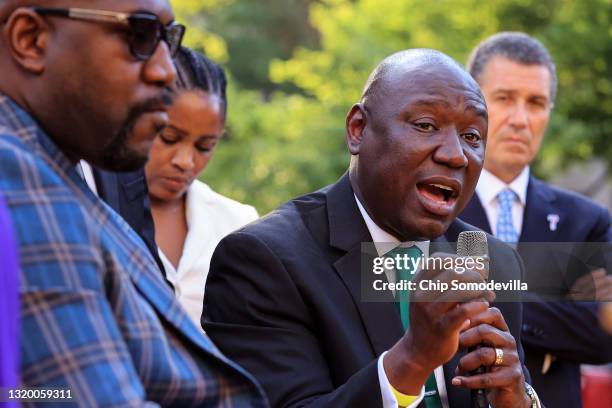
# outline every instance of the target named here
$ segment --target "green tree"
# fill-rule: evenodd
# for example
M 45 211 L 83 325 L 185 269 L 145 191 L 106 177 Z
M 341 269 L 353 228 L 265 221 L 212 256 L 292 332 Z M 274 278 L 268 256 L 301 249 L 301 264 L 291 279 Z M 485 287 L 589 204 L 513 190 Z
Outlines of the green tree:
M 558 66 L 560 85 L 553 118 L 540 159 L 535 167 L 536 173 L 546 176 L 564 168 L 569 161 L 589 159 L 595 152 L 612 164 L 612 146 L 606 140 L 612 129 L 611 75 L 612 51 L 611 8 L 608 0 L 584 0 L 575 2 L 558 0 L 495 0 L 488 2 L 465 0 L 429 2 L 417 0 L 328 0 L 312 3 L 309 12 L 310 23 L 319 33 L 318 47 L 305 42 L 294 47 L 290 59 L 284 59 L 285 50 L 268 53 L 258 61 L 254 73 L 266 64 L 273 54 L 279 53 L 269 66 L 270 80 L 278 85 L 289 84 L 294 87 L 270 93 L 271 88 L 255 79 L 249 84 L 247 75 L 238 87 L 233 81 L 230 92 L 229 132 L 203 178 L 221 192 L 256 205 L 263 213 L 285 200 L 333 182 L 346 168 L 348 160 L 344 139 L 344 118 L 351 105 L 358 100 L 367 75 L 382 58 L 396 51 L 408 48 L 425 47 L 441 50 L 461 62 L 465 61 L 471 48 L 481 40 L 498 31 L 517 30 L 529 33 L 540 39 L 549 49 Z M 211 10 L 192 10 L 192 14 L 186 9 L 185 15 L 198 21 Z M 200 34 L 191 45 L 199 42 L 211 51 L 205 35 Z M 226 37 L 222 25 L 218 25 L 215 40 Z M 234 33 L 227 32 L 227 37 L 237 41 Z M 217 2 L 212 7 L 230 7 Z M 249 36 L 256 36 L 257 32 L 244 31 Z M 173 3 L 196 3 L 177 0 Z
M 280 88 L 289 91 L 299 91 L 293 87 L 276 84 L 269 79 L 269 62 L 274 58 L 289 59 L 297 46 L 315 47 L 317 43 L 317 31 L 312 28 L 308 21 L 308 9 L 313 0 L 259 0 L 255 2 L 251 0 L 236 0 L 213 13 L 209 13 L 208 19 L 210 31 L 221 34 L 226 43 L 229 55 L 227 67 L 241 86 L 268 93 Z

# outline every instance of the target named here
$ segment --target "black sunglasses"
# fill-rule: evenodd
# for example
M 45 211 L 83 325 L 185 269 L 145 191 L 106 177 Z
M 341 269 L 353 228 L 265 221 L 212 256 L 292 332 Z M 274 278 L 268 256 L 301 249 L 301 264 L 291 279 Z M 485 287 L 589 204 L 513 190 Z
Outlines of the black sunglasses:
M 130 14 L 125 13 L 91 9 L 71 8 L 66 9 L 60 8 L 55 8 L 33 7 L 32 10 L 41 15 L 46 15 L 91 21 L 117 23 L 129 27 L 130 33 L 129 46 L 131 54 L 138 60 L 145 61 L 149 59 L 154 53 L 162 40 L 167 43 L 171 56 L 174 57 L 179 49 L 185 32 L 185 26 L 180 24 L 174 23 L 164 26 L 159 17 L 151 13 L 141 12 Z

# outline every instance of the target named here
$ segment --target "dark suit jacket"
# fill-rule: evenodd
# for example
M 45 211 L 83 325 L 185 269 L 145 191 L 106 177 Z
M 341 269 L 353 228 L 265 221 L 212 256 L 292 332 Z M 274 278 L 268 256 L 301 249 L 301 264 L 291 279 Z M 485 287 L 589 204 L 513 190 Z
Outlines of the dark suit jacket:
M 262 219 L 230 235 L 221 241 L 214 254 L 207 282 L 202 326 L 224 353 L 247 369 L 261 382 L 273 407 L 304 406 L 329 407 L 382 407 L 382 402 L 377 369 L 377 358 L 399 340 L 404 332 L 396 305 L 391 302 L 362 302 L 360 280 L 361 242 L 373 241 L 355 201 L 349 180 L 347 174 L 334 185 L 291 201 Z M 489 243 L 491 256 L 491 275 L 499 280 L 521 279 L 522 265 L 515 251 L 492 238 Z M 444 366 L 450 403 L 454 407 L 469 406 L 469 392 L 451 386 L 450 382 L 460 354 Z M 521 303 L 498 303 L 512 332 L 520 345 Z M 460 230 L 471 229 L 465 223 L 456 220 L 445 237 L 454 242 Z M 434 245 L 452 251 L 449 243 L 442 237 Z
M 150 207 L 150 202 L 144 169 L 131 172 L 119 173 L 93 168 L 94 177 L 99 196 L 122 217 L 143 240 L 156 262 L 161 272 L 165 276 L 164 268 L 158 253 L 157 245 L 155 241 L 155 229 Z
M 579 363 L 601 364 L 612 360 L 612 338 L 604 333 L 598 322 L 598 305 L 593 302 L 543 302 L 540 296 L 531 293 L 525 297 L 523 324 L 522 339 L 526 354 L 526 362 L 533 380 L 533 385 L 545 405 L 550 408 L 563 407 L 581 407 L 580 378 Z M 535 249 L 526 242 L 609 242 L 610 216 L 607 210 L 576 194 L 553 187 L 531 176 L 528 186 L 523 223 L 518 250 L 524 261 L 527 273 L 526 280 L 530 287 L 541 285 L 542 280 L 565 280 L 561 271 L 555 267 L 553 257 L 542 256 L 541 246 Z M 491 229 L 483 207 L 476 193 L 460 218 L 490 233 Z M 557 358 L 546 375 L 541 374 L 545 353 L 552 353 Z M 560 216 L 556 230 L 552 231 L 547 218 L 550 213 Z

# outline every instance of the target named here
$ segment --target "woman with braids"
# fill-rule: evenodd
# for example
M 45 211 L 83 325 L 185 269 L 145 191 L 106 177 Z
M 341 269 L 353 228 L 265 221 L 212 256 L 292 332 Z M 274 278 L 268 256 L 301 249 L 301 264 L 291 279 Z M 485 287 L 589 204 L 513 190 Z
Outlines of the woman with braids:
M 174 285 L 176 296 L 199 328 L 205 284 L 211 258 L 216 245 L 224 236 L 258 217 L 255 209 L 218 194 L 197 178 L 207 165 L 224 131 L 227 106 L 226 95 L 226 78 L 222 69 L 203 55 L 182 47 L 176 58 L 178 76 L 177 95 L 168 111 L 169 125 L 155 140 L 145 169 L 155 227 L 155 237 L 168 280 Z

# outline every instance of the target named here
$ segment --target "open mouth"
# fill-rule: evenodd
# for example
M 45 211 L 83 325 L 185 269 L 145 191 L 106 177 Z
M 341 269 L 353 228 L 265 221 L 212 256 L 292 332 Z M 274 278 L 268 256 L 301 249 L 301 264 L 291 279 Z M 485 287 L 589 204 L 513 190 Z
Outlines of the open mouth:
M 434 183 L 421 183 L 416 185 L 420 193 L 430 200 L 440 203 L 448 203 L 457 198 L 458 192 L 452 187 L 445 185 Z
M 419 200 L 428 213 L 441 217 L 447 217 L 453 214 L 461 189 L 461 185 L 458 181 L 444 178 L 444 180 L 428 180 L 416 184 Z

